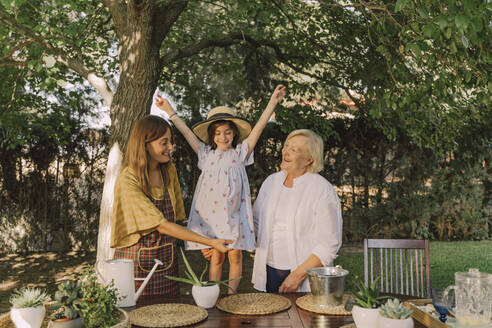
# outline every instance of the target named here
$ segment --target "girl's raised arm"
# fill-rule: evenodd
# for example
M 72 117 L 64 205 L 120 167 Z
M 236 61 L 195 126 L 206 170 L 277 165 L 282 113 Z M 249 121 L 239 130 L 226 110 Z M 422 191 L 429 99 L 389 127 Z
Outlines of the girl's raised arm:
M 157 94 L 156 102 L 156 106 L 168 114 L 169 118 L 180 132 L 181 132 L 193 150 L 197 153 L 199 148 L 200 141 L 192 131 L 186 124 L 177 114 L 168 101 L 164 98 Z
M 258 121 L 253 128 L 247 139 L 248 143 L 248 153 L 246 159 L 251 154 L 259 138 L 267 123 L 274 111 L 276 106 L 279 102 L 285 95 L 285 86 L 279 84 L 275 89 L 267 106 L 260 117 Z

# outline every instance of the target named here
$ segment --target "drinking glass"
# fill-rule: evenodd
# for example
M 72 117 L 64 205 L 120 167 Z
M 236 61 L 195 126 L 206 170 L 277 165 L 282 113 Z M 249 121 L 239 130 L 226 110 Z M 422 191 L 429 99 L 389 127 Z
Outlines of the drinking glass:
M 443 297 L 443 291 L 433 288 L 432 290 L 431 288 L 431 293 L 433 305 L 436 310 L 440 315 L 439 320 L 444 323 L 447 319 L 447 315 L 449 311 L 447 304 L 444 302 Z

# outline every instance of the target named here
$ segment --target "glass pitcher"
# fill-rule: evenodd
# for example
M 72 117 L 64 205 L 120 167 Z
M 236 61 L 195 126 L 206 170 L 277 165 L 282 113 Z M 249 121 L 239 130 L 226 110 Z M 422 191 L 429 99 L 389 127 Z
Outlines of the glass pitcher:
M 470 327 L 477 328 L 490 328 L 492 312 L 492 274 L 485 273 L 481 272 L 477 269 L 469 269 L 469 272 L 455 272 L 455 285 L 447 287 L 443 296 L 443 300 L 452 314 L 456 317 L 457 328 L 466 328 Z M 454 288 L 455 296 L 455 306 L 453 307 L 449 291 Z

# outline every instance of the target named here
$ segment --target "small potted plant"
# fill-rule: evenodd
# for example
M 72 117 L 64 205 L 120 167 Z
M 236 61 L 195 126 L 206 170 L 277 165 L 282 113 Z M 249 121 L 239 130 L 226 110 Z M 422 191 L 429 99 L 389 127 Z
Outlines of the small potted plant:
M 358 328 L 372 328 L 376 327 L 378 319 L 378 308 L 383 300 L 390 298 L 389 296 L 380 296 L 378 284 L 380 277 L 377 277 L 370 286 L 366 287 L 362 281 L 356 276 L 356 285 L 359 290 L 352 295 L 356 298 L 352 301 L 353 308 L 352 309 L 352 316 L 357 327 Z
M 9 300 L 12 306 L 10 313 L 11 321 L 19 328 L 24 327 L 39 328 L 41 325 L 45 316 L 46 310 L 44 304 L 49 298 L 48 294 L 43 289 L 26 287 L 19 290 L 14 291 Z
M 182 249 L 180 249 L 186 267 L 185 274 L 188 278 L 175 277 L 166 275 L 165 277 L 172 280 L 189 284 L 193 285 L 192 290 L 192 295 L 195 302 L 198 306 L 205 308 L 210 308 L 214 307 L 218 298 L 220 291 L 219 284 L 225 285 L 226 287 L 232 289 L 235 293 L 234 289 L 227 284 L 230 280 L 217 281 L 203 281 L 203 277 L 206 272 L 208 268 L 208 262 L 204 269 L 199 277 L 195 274 L 186 257 Z
M 81 289 L 82 283 L 75 280 L 64 280 L 58 285 L 58 289 L 55 293 L 54 298 L 55 303 L 50 308 L 56 311 L 51 315 L 52 319 L 49 324 L 49 328 L 82 328 L 84 324 L 79 307 L 82 301 L 82 291 Z
M 379 312 L 378 325 L 379 328 L 413 328 L 413 321 L 411 317 L 413 311 L 411 308 L 407 307 L 397 299 L 390 299 L 384 304 L 379 308 Z
M 129 317 L 127 313 L 116 306 L 119 299 L 118 292 L 113 282 L 105 286 L 99 283 L 93 268 L 87 268 L 81 272 L 81 284 L 82 298 L 77 307 L 84 319 L 85 328 L 108 328 L 110 327 L 115 328 L 130 327 Z

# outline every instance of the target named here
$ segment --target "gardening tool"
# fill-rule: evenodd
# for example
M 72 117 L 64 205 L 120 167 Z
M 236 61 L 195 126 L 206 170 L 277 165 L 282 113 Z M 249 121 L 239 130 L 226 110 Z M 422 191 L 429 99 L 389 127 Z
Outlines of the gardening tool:
M 116 304 L 120 307 L 131 307 L 136 305 L 136 302 L 158 266 L 163 264 L 160 260 L 154 259 L 155 263 L 152 269 L 145 278 L 135 278 L 134 273 L 134 261 L 130 259 L 113 259 L 102 262 L 102 270 L 100 271 L 96 262 L 95 270 L 102 283 L 106 285 L 113 280 L 114 281 L 114 285 L 118 291 L 120 297 L 124 297 Z M 143 280 L 142 284 L 135 294 L 135 280 Z

